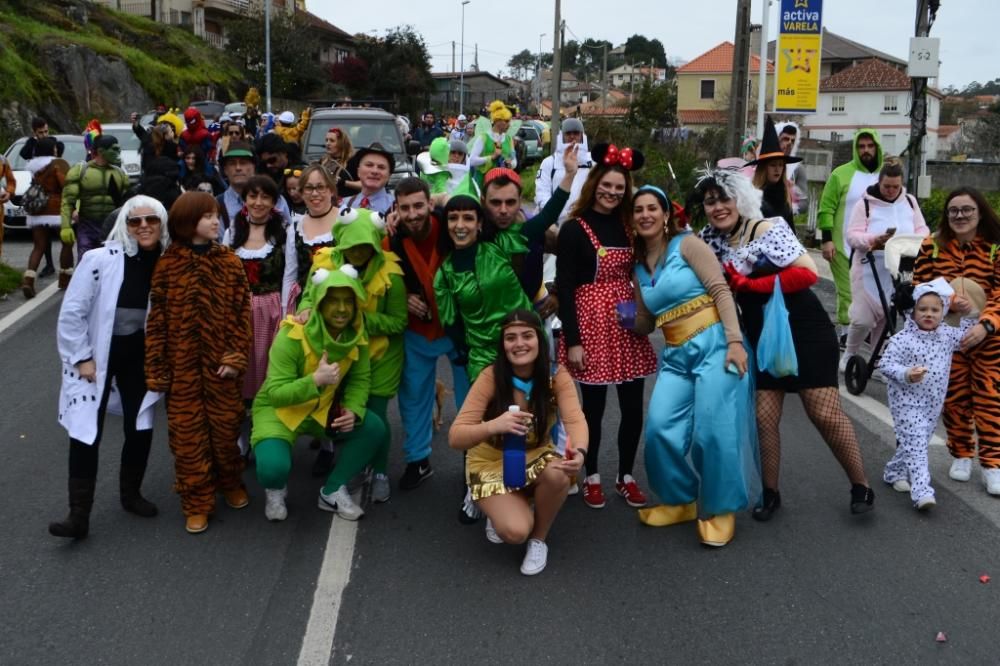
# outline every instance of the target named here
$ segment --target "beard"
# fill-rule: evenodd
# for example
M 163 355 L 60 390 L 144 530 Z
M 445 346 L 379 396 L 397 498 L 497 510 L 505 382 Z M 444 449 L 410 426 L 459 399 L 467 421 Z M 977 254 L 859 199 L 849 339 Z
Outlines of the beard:
M 872 156 L 860 156 L 860 160 L 863 166 L 871 172 L 874 172 L 877 168 L 878 162 L 877 154 Z

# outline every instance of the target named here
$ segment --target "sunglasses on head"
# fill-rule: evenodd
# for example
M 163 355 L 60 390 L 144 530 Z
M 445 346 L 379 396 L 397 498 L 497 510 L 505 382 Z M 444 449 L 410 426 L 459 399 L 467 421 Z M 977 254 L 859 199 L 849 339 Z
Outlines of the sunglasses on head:
M 161 222 L 160 218 L 155 215 L 143 215 L 139 216 L 131 216 L 126 219 L 127 227 L 139 227 L 144 222 L 149 226 L 154 226 L 160 224 Z
M 297 178 L 301 176 L 302 170 L 300 169 L 295 169 L 288 168 L 284 169 L 284 176 L 292 176 Z

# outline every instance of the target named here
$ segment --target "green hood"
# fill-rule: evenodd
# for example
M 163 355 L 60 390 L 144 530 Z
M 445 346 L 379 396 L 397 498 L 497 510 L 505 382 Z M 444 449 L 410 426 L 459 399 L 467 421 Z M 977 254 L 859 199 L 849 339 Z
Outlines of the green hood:
M 871 173 L 877 172 L 882 168 L 884 160 L 884 154 L 881 142 L 880 136 L 877 130 L 870 128 L 860 128 L 855 133 L 852 142 L 852 159 L 853 163 L 857 169 L 863 172 L 868 171 L 862 163 L 859 157 L 857 144 L 860 136 L 866 134 L 872 137 L 877 147 L 877 166 Z
M 341 210 L 334 225 L 333 232 L 336 244 L 331 256 L 335 265 L 342 266 L 348 263 L 343 252 L 356 246 L 369 245 L 374 249 L 374 253 L 367 263 L 363 274 L 360 279 L 364 285 L 381 269 L 385 262 L 382 246 L 384 224 L 381 215 L 368 209 L 358 208 Z
M 326 350 L 329 362 L 337 361 L 343 358 L 357 346 L 366 344 L 367 340 L 363 322 L 364 320 L 363 309 L 366 298 L 364 289 L 356 276 L 356 272 L 350 267 L 345 267 L 339 270 L 317 269 L 310 277 L 306 289 L 315 307 L 311 311 L 309 319 L 304 326 L 306 340 L 311 348 L 319 355 Z M 350 330 L 346 330 L 336 339 L 331 337 L 321 314 L 319 305 L 330 289 L 345 287 L 353 289 L 355 296 L 355 316 Z

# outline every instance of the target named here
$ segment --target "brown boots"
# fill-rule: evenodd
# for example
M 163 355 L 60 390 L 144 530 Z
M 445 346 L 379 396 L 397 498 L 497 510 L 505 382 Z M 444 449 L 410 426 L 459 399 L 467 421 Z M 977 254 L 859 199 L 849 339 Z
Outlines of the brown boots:
M 21 288 L 25 299 L 30 299 L 36 296 L 35 283 L 37 275 L 36 271 L 28 269 L 24 272 L 21 284 Z
M 80 539 L 86 538 L 89 532 L 89 518 L 93 503 L 96 479 L 84 479 L 70 478 L 68 483 L 70 512 L 67 518 L 60 522 L 49 523 L 49 533 L 54 536 L 67 538 Z
M 58 279 L 58 289 L 65 290 L 68 286 L 73 273 L 73 268 L 68 268 L 64 269 L 60 269 Z

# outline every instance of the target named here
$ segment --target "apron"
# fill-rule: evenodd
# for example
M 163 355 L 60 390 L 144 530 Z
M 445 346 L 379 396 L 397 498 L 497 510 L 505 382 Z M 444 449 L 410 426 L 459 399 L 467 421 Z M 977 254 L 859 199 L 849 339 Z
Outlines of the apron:
M 586 370 L 575 371 L 569 365 L 565 338 L 559 340 L 559 360 L 577 381 L 587 384 L 618 384 L 651 374 L 656 371 L 656 357 L 647 336 L 639 336 L 619 324 L 616 309 L 618 303 L 635 300 L 631 278 L 633 254 L 631 248 L 604 248 L 589 226 L 580 218 L 579 223 L 596 251 L 596 266 L 594 282 L 576 287 L 575 294 L 577 317 L 586 360 Z

